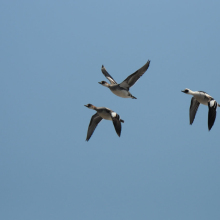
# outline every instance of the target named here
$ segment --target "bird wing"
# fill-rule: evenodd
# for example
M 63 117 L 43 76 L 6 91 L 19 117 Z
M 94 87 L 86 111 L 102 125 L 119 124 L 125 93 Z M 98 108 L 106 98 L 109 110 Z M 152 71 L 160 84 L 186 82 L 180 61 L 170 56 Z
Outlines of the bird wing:
M 197 98 L 192 97 L 191 102 L 189 113 L 190 119 L 190 124 L 192 124 L 194 120 L 196 113 L 200 104 L 196 99 Z
M 88 128 L 86 141 L 90 141 L 89 140 L 97 126 L 102 119 L 103 118 L 99 116 L 97 112 L 96 114 L 93 115 L 90 121 L 89 127 Z
M 121 125 L 120 118 L 118 114 L 112 115 L 111 113 L 113 123 L 115 130 L 119 137 L 120 137 L 121 131 Z
M 102 66 L 101 70 L 105 77 L 109 80 L 111 84 L 117 84 L 117 83 L 113 78 L 107 71 L 103 65 Z
M 215 121 L 216 116 L 217 102 L 214 100 L 210 100 L 212 101 L 208 102 L 208 106 L 209 110 L 208 115 L 208 128 L 210 131 Z
M 150 64 L 150 60 L 148 60 L 147 63 L 135 72 L 129 76 L 121 83 L 120 82 L 120 86 L 126 89 L 128 89 L 135 84 L 140 77 L 146 72 Z

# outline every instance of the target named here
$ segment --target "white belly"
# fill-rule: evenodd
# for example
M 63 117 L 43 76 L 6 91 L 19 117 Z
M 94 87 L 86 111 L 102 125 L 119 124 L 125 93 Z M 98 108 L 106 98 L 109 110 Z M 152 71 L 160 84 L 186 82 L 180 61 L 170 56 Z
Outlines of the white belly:
M 109 113 L 107 113 L 104 111 L 100 112 L 97 113 L 104 119 L 108 120 L 112 120 L 111 115 L 110 117 Z
M 208 103 L 210 100 L 208 97 L 200 94 L 198 94 L 194 95 L 194 96 L 198 102 L 199 102 L 204 105 L 208 105 Z
M 125 98 L 131 98 L 129 95 L 128 91 L 124 90 L 111 90 L 114 94 L 120 97 Z

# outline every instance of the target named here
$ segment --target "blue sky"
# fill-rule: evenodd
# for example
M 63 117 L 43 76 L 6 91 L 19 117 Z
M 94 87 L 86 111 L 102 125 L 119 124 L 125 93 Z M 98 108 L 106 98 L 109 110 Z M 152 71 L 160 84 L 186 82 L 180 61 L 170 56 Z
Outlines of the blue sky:
M 206 91 L 220 103 L 220 53 L 220 28 L 219 1 L 200 1 L 196 0 L 176 1 L 99 1 L 61 1 L 1 1 L 0 6 L 0 51 L 0 70 L 1 74 L 0 87 L 1 106 L 0 161 L 1 187 L 0 202 L 0 218 L 5 220 L 74 219 L 80 220 L 91 219 L 97 220 L 140 219 L 163 220 L 220 219 L 220 186 L 220 146 L 219 141 L 220 119 L 218 113 L 214 126 L 209 133 L 207 123 L 208 107 L 200 106 L 192 126 L 189 125 L 189 109 L 191 97 L 180 92 L 185 88 Z M 129 75 L 145 64 L 148 59 L 152 60 L 149 69 L 130 90 L 137 100 L 119 98 L 97 82 L 105 79 L 100 70 L 103 64 L 117 82 L 121 82 Z M 89 142 L 85 141 L 90 118 L 95 112 L 83 106 L 88 103 L 109 108 L 117 112 L 125 122 L 122 126 L 121 138 L 117 136 L 111 122 L 103 121 L 99 124 Z

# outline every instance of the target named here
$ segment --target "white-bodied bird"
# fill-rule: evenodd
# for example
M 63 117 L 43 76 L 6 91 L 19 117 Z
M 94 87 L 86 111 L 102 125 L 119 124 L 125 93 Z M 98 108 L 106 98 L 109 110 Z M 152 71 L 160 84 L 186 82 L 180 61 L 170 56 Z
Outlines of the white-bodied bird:
M 209 109 L 208 114 L 208 129 L 211 130 L 211 129 L 214 124 L 216 116 L 217 106 L 220 107 L 220 106 L 213 97 L 212 97 L 205 92 L 201 91 L 193 91 L 189 89 L 186 88 L 186 89 L 182 91 L 182 92 L 193 96 L 191 100 L 191 103 L 189 111 L 190 124 L 192 124 L 194 120 L 196 113 L 200 104 L 202 104 L 208 106 Z

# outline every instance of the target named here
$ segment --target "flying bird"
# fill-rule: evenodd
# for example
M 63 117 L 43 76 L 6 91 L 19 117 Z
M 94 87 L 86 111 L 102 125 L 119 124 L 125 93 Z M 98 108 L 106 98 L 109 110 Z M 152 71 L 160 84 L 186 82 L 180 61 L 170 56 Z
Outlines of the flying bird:
M 132 95 L 129 91 L 129 88 L 133 86 L 137 81 L 147 70 L 150 64 L 150 60 L 148 60 L 147 63 L 135 72 L 126 78 L 122 83 L 118 84 L 113 78 L 107 71 L 103 65 L 102 66 L 101 70 L 104 75 L 110 82 L 110 84 L 105 81 L 98 82 L 102 85 L 109 88 L 114 94 L 120 97 L 125 98 L 127 98 L 138 99 Z
M 121 122 L 124 123 L 124 120 L 120 119 L 120 116 L 115 112 L 108 108 L 104 107 L 95 107 L 95 106 L 91 104 L 88 104 L 84 106 L 88 107 L 86 108 L 92 109 L 97 111 L 97 113 L 92 116 L 90 122 L 87 133 L 86 141 L 90 141 L 89 140 L 97 126 L 102 119 L 110 120 L 112 121 L 116 132 L 119 137 L 120 137 L 121 131 Z
M 220 106 L 213 97 L 210 96 L 210 95 L 203 91 L 191 91 L 191 90 L 186 88 L 186 89 L 182 91 L 182 92 L 193 96 L 191 100 L 191 103 L 189 111 L 190 124 L 192 125 L 193 122 L 197 111 L 200 104 L 202 104 L 208 106 L 209 110 L 208 115 L 208 129 L 211 130 L 211 129 L 214 124 L 216 116 L 217 106 L 220 107 Z

